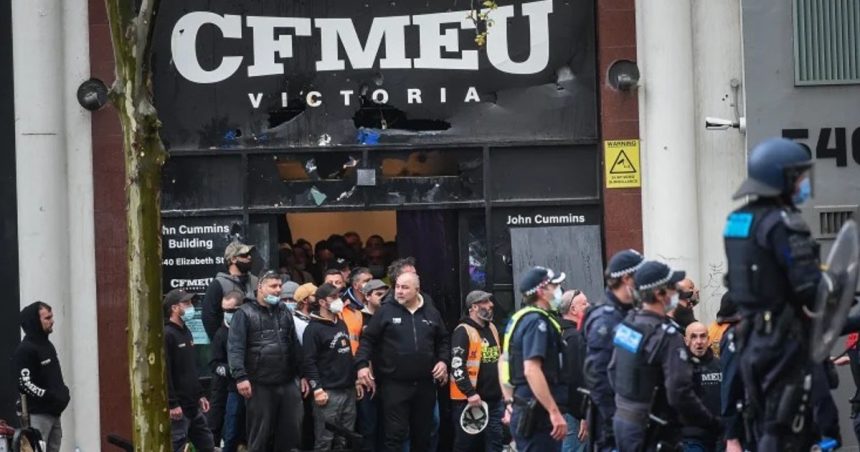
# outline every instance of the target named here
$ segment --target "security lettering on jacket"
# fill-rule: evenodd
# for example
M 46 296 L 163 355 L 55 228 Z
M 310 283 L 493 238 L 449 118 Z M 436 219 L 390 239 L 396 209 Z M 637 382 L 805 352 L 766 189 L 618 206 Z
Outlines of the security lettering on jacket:
M 451 364 L 450 398 L 454 400 L 464 400 L 476 394 L 480 395 L 481 399 L 488 402 L 501 400 L 501 391 L 498 384 L 498 361 L 501 355 L 499 336 L 495 325 L 489 323 L 484 327 L 465 317 L 452 333 L 451 342 L 452 353 Z
M 373 363 L 374 374 L 378 380 L 388 378 L 403 381 L 413 381 L 427 379 L 432 379 L 432 369 L 439 362 L 448 363 L 450 358 L 448 335 L 441 316 L 436 309 L 423 303 L 423 297 L 419 295 L 420 305 L 414 313 L 395 301 L 382 304 L 378 311 L 372 316 L 361 336 L 359 349 L 356 358 L 357 369 L 368 367 L 372 358 L 376 359 Z
M 690 354 L 690 362 L 692 366 L 692 373 L 695 392 L 700 398 L 709 412 L 716 417 L 720 416 L 721 410 L 721 390 L 722 374 L 719 361 L 708 346 L 703 357 L 697 357 Z M 714 446 L 718 438 L 718 433 L 694 426 L 685 426 L 682 431 L 683 436 L 700 440 L 710 447 Z

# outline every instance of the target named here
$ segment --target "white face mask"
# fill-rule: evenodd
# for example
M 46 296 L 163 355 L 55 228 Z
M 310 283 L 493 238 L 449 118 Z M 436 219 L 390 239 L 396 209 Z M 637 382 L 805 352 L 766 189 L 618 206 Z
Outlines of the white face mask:
M 343 311 L 344 305 L 343 300 L 339 299 L 329 303 L 329 311 L 335 314 L 339 314 Z
M 669 304 L 664 311 L 669 312 L 673 310 L 678 306 L 680 298 L 679 299 L 679 295 L 676 291 L 670 299 Z
M 553 298 L 550 302 L 550 305 L 553 310 L 558 310 L 562 302 L 562 298 L 563 292 L 560 286 L 557 286 L 553 293 Z

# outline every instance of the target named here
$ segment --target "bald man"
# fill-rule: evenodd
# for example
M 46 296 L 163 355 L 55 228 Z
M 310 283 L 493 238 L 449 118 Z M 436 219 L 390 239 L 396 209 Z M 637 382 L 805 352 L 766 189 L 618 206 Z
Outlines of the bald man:
M 710 412 L 716 416 L 720 416 L 720 387 L 722 379 L 719 360 L 716 359 L 710 346 L 707 327 L 702 322 L 693 322 L 688 325 L 685 331 L 685 343 L 691 355 L 690 363 L 693 367 L 693 379 L 695 391 Z M 693 449 L 697 446 L 706 451 L 717 451 L 717 444 L 720 439 L 715 433 L 697 427 L 685 426 L 682 430 L 682 435 L 686 450 Z
M 370 319 L 360 338 L 360 343 L 356 358 L 359 382 L 366 390 L 373 391 L 378 384 L 382 407 L 384 431 L 384 445 L 381 449 L 390 452 L 401 452 L 405 440 L 410 440 L 412 452 L 427 452 L 433 425 L 432 420 L 436 396 L 436 386 L 447 383 L 448 374 L 447 363 L 451 359 L 447 332 L 440 313 L 434 308 L 426 304 L 420 292 L 420 279 L 416 273 L 402 273 L 397 277 L 394 289 L 394 302 L 384 303 Z

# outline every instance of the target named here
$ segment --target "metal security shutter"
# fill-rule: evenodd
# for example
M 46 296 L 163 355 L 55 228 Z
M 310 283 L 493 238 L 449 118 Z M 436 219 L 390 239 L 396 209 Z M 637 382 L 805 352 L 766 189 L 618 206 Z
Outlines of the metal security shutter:
M 796 85 L 815 85 L 860 84 L 860 0 L 794 0 L 794 33 L 795 79 Z

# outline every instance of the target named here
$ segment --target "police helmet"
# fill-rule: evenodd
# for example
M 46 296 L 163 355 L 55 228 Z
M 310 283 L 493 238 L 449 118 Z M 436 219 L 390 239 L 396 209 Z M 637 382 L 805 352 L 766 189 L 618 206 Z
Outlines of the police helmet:
M 734 195 L 733 200 L 744 196 L 753 195 L 765 197 L 775 197 L 783 195 L 791 195 L 794 190 L 794 185 L 797 177 L 812 166 L 813 162 L 810 155 L 802 146 L 795 142 L 784 138 L 772 138 L 762 142 L 753 149 L 748 160 L 748 177 Z

